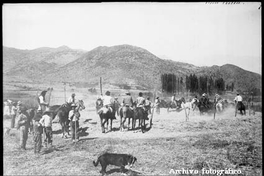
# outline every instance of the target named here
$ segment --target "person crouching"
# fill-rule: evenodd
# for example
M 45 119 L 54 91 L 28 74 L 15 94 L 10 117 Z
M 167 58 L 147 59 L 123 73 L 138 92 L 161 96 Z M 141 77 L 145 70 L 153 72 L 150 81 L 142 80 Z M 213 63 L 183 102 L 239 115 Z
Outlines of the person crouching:
M 45 140 L 44 138 L 45 147 L 47 147 L 49 143 L 51 147 L 52 145 L 52 112 L 50 110 L 46 110 L 43 114 L 42 117 L 39 122 L 44 128 Z

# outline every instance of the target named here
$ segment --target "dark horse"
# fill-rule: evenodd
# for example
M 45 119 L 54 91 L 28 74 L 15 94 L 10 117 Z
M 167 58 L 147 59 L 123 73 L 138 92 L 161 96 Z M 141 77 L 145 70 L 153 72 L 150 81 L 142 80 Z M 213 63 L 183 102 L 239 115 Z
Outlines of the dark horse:
M 112 109 L 112 113 L 107 105 L 106 107 L 103 105 L 103 101 L 101 99 L 97 99 L 96 104 L 97 115 L 98 113 L 100 118 L 101 123 L 102 133 L 105 133 L 105 125 L 107 122 L 107 129 L 109 129 L 109 120 L 110 122 L 110 131 L 112 131 L 112 123 L 113 119 L 117 119 L 115 117 L 115 112 L 113 107 L 111 107 Z
M 65 104 L 61 105 L 56 105 L 49 107 L 50 111 L 52 111 L 53 117 L 52 116 L 53 120 L 57 115 L 59 118 L 59 122 L 62 127 L 62 139 L 63 137 L 67 138 L 66 133 L 69 135 L 69 126 L 70 120 L 68 118 L 69 112 L 71 109 L 71 104 L 66 102 Z M 83 100 L 78 100 L 76 104 L 78 109 L 80 108 L 80 110 L 85 109 L 85 108 Z
M 236 107 L 235 114 L 235 118 L 237 114 L 237 110 L 239 110 L 241 115 L 246 115 L 245 105 L 241 102 L 237 102 L 236 105 L 235 109 Z
M 133 127 L 132 126 L 133 130 L 135 128 L 136 120 L 139 120 L 139 126 L 141 129 L 142 133 L 144 133 L 145 128 L 146 130 L 146 125 L 145 121 L 148 120 L 148 114 L 147 110 L 145 110 L 141 107 L 134 107 L 134 116 L 132 125 Z
M 127 118 L 128 120 L 128 128 L 129 130 L 130 122 L 131 119 L 132 123 L 132 130 L 133 128 L 133 124 L 134 114 L 134 110 L 129 107 L 130 106 L 124 106 L 119 109 L 120 119 L 120 131 L 123 131 L 124 129 L 124 124 Z
M 197 106 L 200 112 L 200 116 L 201 115 L 204 113 L 215 113 L 216 109 L 215 103 L 208 100 L 206 103 L 202 102 L 204 101 L 200 99 Z
M 177 100 L 174 101 L 176 102 L 170 101 L 168 102 L 167 107 L 167 112 L 170 112 L 170 109 L 176 109 L 176 111 L 182 110 L 181 109 L 181 105 L 184 100 L 183 96 L 181 99 Z

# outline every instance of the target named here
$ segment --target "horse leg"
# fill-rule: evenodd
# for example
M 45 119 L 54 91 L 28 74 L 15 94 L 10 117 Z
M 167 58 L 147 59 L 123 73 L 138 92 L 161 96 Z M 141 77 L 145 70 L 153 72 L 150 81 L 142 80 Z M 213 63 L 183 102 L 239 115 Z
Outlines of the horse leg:
M 122 131 L 122 116 L 120 116 L 120 131 Z
M 101 122 L 101 125 L 102 133 L 105 133 L 105 128 L 104 127 L 105 121 L 104 123 L 103 118 L 100 118 Z

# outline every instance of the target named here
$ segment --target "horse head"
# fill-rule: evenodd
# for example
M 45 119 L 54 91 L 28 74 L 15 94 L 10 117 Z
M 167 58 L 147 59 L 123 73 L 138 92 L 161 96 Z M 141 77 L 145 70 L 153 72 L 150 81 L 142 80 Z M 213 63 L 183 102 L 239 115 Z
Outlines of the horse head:
M 85 106 L 83 100 L 79 100 L 77 103 L 77 107 L 81 109 L 80 110 L 86 109 L 85 108 Z

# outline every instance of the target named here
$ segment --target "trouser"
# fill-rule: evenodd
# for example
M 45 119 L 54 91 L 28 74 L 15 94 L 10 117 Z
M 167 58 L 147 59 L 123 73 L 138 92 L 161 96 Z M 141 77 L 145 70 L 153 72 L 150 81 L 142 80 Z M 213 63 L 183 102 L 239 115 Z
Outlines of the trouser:
M 16 114 L 12 114 L 11 117 L 11 128 L 14 128 L 15 126 L 15 122 Z
M 34 153 L 39 153 L 41 149 L 42 141 L 42 134 L 37 132 L 37 134 L 35 131 L 34 136 Z
M 79 139 L 78 131 L 79 129 L 79 121 L 76 121 L 76 129 L 75 126 L 75 121 L 71 121 L 71 125 L 70 123 L 71 129 L 71 136 L 72 140 L 75 140 L 75 136 L 77 140 L 78 139 Z
M 45 136 L 44 143 L 45 141 L 45 146 L 47 146 L 47 144 L 51 144 L 52 146 L 52 128 L 50 127 L 45 127 L 44 130 Z
M 28 138 L 28 128 L 24 126 L 21 126 L 20 129 L 20 147 L 24 149 L 25 149 L 26 145 L 26 142 Z

